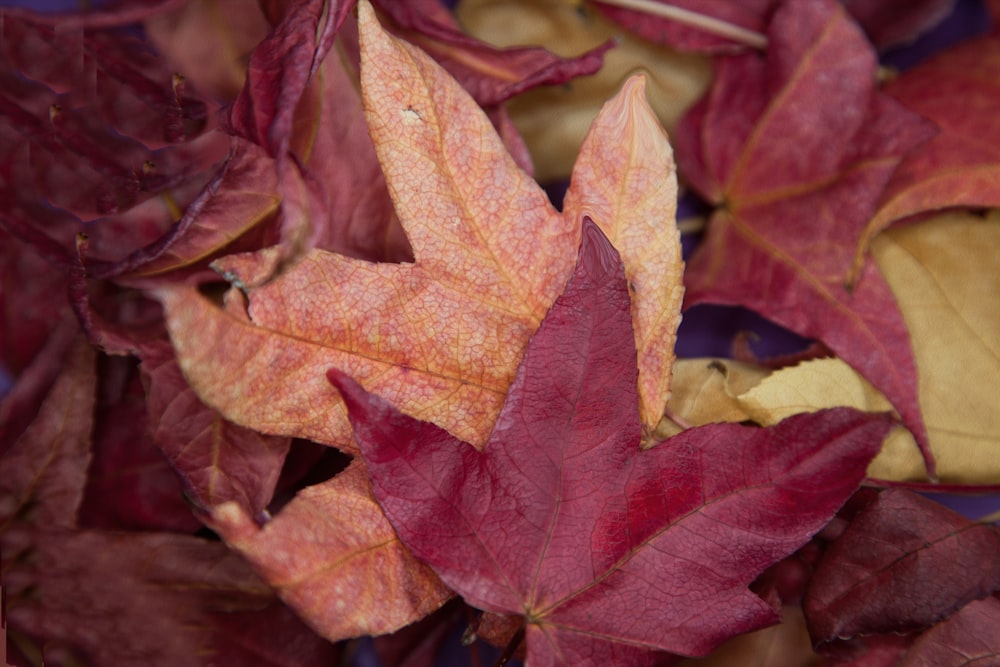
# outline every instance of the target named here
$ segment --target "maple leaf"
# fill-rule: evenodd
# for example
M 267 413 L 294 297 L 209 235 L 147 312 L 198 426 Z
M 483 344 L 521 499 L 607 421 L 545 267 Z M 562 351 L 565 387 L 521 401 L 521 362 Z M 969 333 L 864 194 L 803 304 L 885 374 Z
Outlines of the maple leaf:
M 235 502 L 251 516 L 261 517 L 271 501 L 275 486 L 290 445 L 289 438 L 267 436 L 225 421 L 219 414 L 202 403 L 184 380 L 170 344 L 164 341 L 148 346 L 141 351 L 143 375 L 147 386 L 146 401 L 153 438 L 182 479 L 191 498 L 204 511 L 227 502 Z
M 238 0 L 220 0 L 210 3 L 184 3 L 171 11 L 159 12 L 143 21 L 144 30 L 156 47 L 179 72 L 184 72 L 188 81 L 204 95 L 228 103 L 233 101 L 243 87 L 247 73 L 247 59 L 253 48 L 267 36 L 270 26 L 259 4 L 249 5 Z
M 1000 479 L 1000 458 L 996 452 L 1000 443 L 1000 419 L 991 387 L 1000 368 L 1000 328 L 992 297 L 1000 287 L 1000 277 L 995 269 L 996 253 L 1000 245 L 1000 213 L 992 211 L 983 216 L 958 211 L 942 214 L 918 224 L 887 230 L 873 243 L 873 253 L 898 302 L 910 333 L 918 370 L 920 404 L 928 427 L 931 447 L 940 462 L 942 479 L 963 483 L 996 484 Z M 903 448 L 895 469 L 919 469 L 912 447 Z
M 994 664 L 1000 655 L 1000 649 L 995 638 L 996 629 L 1000 623 L 1000 599 L 993 597 L 972 602 L 943 622 L 920 635 L 898 663 L 898 667 L 963 667 L 980 664 Z
M 114 278 L 119 285 L 139 285 L 169 273 L 203 269 L 207 261 L 220 253 L 256 249 L 269 239 L 269 225 L 280 204 L 272 162 L 256 146 L 238 138 L 232 138 L 229 154 L 200 193 L 185 207 L 184 212 L 166 232 L 147 245 L 116 261 L 102 261 L 86 258 L 88 276 L 98 279 Z M 176 280 L 181 277 L 175 273 L 170 279 Z
M 268 433 L 303 437 L 352 450 L 350 430 L 342 404 L 318 370 L 333 365 L 348 369 L 409 413 L 433 420 L 471 442 L 483 442 L 495 418 L 526 343 L 572 270 L 582 215 L 589 215 L 620 243 L 636 293 L 636 309 L 642 332 L 655 327 L 662 335 L 641 340 L 641 373 L 653 388 L 643 390 L 644 412 L 651 430 L 662 414 L 680 291 L 675 280 L 681 269 L 678 235 L 673 221 L 676 193 L 670 147 L 644 99 L 641 78 L 629 82 L 598 118 L 577 172 L 579 184 L 571 186 L 566 214 L 557 213 L 536 183 L 515 165 L 486 117 L 460 87 L 423 53 L 381 31 L 370 6 L 361 4 L 362 84 L 368 122 L 397 212 L 417 256 L 414 264 L 377 264 L 318 250 L 308 253 L 299 264 L 262 287 L 248 289 L 250 322 L 227 316 L 189 288 L 172 287 L 161 292 L 171 337 L 186 378 L 205 402 L 236 423 Z M 223 258 L 215 266 L 236 283 L 244 286 L 272 268 L 269 252 Z M 257 389 L 266 384 L 274 390 L 264 396 Z
M 714 53 L 740 51 L 747 47 L 762 48 L 768 43 L 764 32 L 768 18 L 778 3 L 774 0 L 752 0 L 748 2 L 735 2 L 731 0 L 683 0 L 664 3 L 631 0 L 627 2 L 616 0 L 596 3 L 601 12 L 616 22 L 648 40 L 686 50 Z
M 915 364 L 906 329 L 890 290 L 870 258 L 866 258 L 860 280 L 849 290 L 843 284 L 858 239 L 883 189 L 903 155 L 928 137 L 926 124 L 875 89 L 876 56 L 858 28 L 835 2 L 789 3 L 777 11 L 770 25 L 771 40 L 766 59 L 747 54 L 721 59 L 712 91 L 684 120 L 674 140 L 681 171 L 698 192 L 717 205 L 704 240 L 692 256 L 685 276 L 687 308 L 700 303 L 743 305 L 801 335 L 820 340 L 887 395 L 920 446 L 932 478 L 933 462 L 917 400 Z M 837 85 L 817 85 L 819 81 L 834 81 Z M 860 111 L 842 114 L 846 107 Z
M 351 637 L 386 634 L 427 615 L 452 597 L 452 593 L 425 564 L 421 563 L 400 543 L 371 493 L 364 469 L 359 461 L 328 481 L 304 489 L 270 521 L 260 526 L 234 501 L 212 508 L 209 522 L 231 548 L 245 557 L 283 600 L 297 611 L 319 634 L 333 641 Z
M 17 381 L 8 390 L 0 389 L 0 453 L 17 439 L 30 420 L 57 375 L 66 352 L 72 344 L 75 332 L 72 322 L 73 316 L 64 300 L 51 298 L 52 293 L 59 294 L 64 290 L 64 277 L 51 269 L 50 265 L 32 244 L 21 241 L 0 226 L 0 372 Z
M 314 0 L 299 0 L 281 7 L 274 30 L 252 53 L 245 87 L 230 109 L 230 130 L 263 146 L 274 157 L 283 199 L 282 243 L 271 256 L 269 268 L 258 272 L 267 277 L 280 272 L 309 248 L 320 247 L 371 259 L 399 261 L 412 258 L 391 208 L 379 167 L 364 127 L 356 81 L 344 71 L 346 63 L 358 59 L 350 21 L 344 22 L 355 3 L 349 0 L 331 3 Z M 484 105 L 496 105 L 517 92 L 544 83 L 557 83 L 596 70 L 609 44 L 576 58 L 560 58 L 540 48 L 501 51 L 460 33 L 449 13 L 435 0 L 421 4 L 389 2 L 380 7 L 388 27 L 429 51 Z M 492 114 L 500 129 L 507 123 L 502 108 Z M 339 51 L 334 49 L 334 38 L 340 36 Z
M 91 438 L 91 456 L 83 498 L 79 509 L 77 525 L 83 528 L 97 528 L 105 530 L 159 530 L 180 533 L 194 533 L 202 524 L 192 513 L 175 470 L 151 437 L 145 394 L 135 360 L 126 356 L 100 357 L 98 366 L 97 401 Z
M 184 84 L 146 44 L 129 31 L 62 26 L 57 30 L 38 20 L 5 16 L 0 64 L 3 93 L 0 97 L 0 129 L 4 168 L 0 179 L 1 225 L 38 248 L 56 264 L 65 267 L 73 262 L 76 237 L 87 226 L 94 258 L 112 263 L 156 241 L 211 177 L 216 162 L 224 158 L 227 139 L 222 133 L 206 132 L 211 120 L 210 105 L 192 95 Z
M 530 342 L 493 433 L 482 452 L 429 423 L 407 417 L 336 369 L 328 375 L 344 396 L 378 500 L 403 541 L 471 604 L 491 612 L 525 617 L 528 661 L 532 665 L 650 664 L 658 651 L 702 655 L 726 638 L 777 621 L 773 609 L 745 587 L 765 568 L 805 543 L 856 488 L 891 419 L 842 410 L 795 417 L 768 431 L 727 424 L 690 430 L 650 450 L 641 451 L 636 362 L 627 289 L 619 256 L 597 227 L 587 221 L 575 272 Z

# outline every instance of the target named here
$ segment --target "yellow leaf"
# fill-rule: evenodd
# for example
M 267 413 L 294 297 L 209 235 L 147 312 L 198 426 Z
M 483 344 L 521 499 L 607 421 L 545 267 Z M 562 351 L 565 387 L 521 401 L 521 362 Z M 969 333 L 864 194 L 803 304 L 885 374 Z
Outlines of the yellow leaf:
M 771 425 L 791 415 L 837 406 L 846 406 L 870 412 L 892 411 L 892 407 L 885 397 L 848 365 L 839 359 L 830 358 L 808 361 L 776 372 L 748 391 L 739 396 L 739 401 L 751 419 L 763 425 Z
M 894 228 L 880 235 L 873 244 L 873 253 L 896 298 L 910 334 L 918 370 L 919 400 L 941 482 L 959 484 L 1000 484 L 1000 404 L 993 388 L 1000 373 L 1000 274 L 995 265 L 1000 251 L 1000 212 L 992 211 L 986 218 L 967 212 L 950 212 L 921 223 Z M 810 361 L 774 373 L 736 399 L 751 420 L 767 426 L 793 414 L 842 405 L 868 411 L 892 410 L 890 404 L 882 394 L 838 358 Z M 910 433 L 902 428 L 895 429 L 868 470 L 870 477 L 898 481 L 927 481 L 927 476 L 920 453 Z
M 631 309 L 640 369 L 639 391 L 641 420 L 648 430 L 660 420 L 670 394 L 671 370 L 683 296 L 683 264 L 680 260 L 680 236 L 675 224 L 677 185 L 673 178 L 663 179 L 664 172 L 674 173 L 675 169 L 671 148 L 645 97 L 644 79 L 634 78 L 628 80 L 619 94 L 602 108 L 583 144 L 573 174 L 572 186 L 565 196 L 564 215 L 571 220 L 581 220 L 587 215 L 598 225 L 623 256 L 632 304 Z
M 984 217 L 972 213 L 957 211 L 942 214 L 925 222 L 889 229 L 874 240 L 872 252 L 898 301 L 911 337 L 919 374 L 919 400 L 942 482 L 975 484 L 1000 484 L 1000 400 L 995 389 L 1000 372 L 1000 271 L 996 262 L 1000 254 L 1000 211 L 994 210 Z M 870 469 L 871 475 L 893 479 L 904 478 L 918 452 L 913 448 L 910 460 Z
M 668 406 L 670 414 L 688 426 L 697 426 L 718 422 L 742 422 L 751 418 L 739 399 L 740 394 L 755 386 L 770 373 L 769 369 L 746 363 L 725 359 L 698 358 L 677 360 L 673 367 L 672 391 Z M 660 440 L 680 431 L 678 426 L 663 432 L 665 426 L 661 424 Z

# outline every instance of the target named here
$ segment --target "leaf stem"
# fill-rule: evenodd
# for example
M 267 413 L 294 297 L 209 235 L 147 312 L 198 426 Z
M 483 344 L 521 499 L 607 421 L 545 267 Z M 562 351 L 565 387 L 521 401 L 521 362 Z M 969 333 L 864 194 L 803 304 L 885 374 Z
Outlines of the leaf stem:
M 522 624 L 505 648 L 503 652 L 499 657 L 493 667 L 504 667 L 514 655 L 523 641 L 525 634 L 525 626 Z
M 753 48 L 762 50 L 767 47 L 768 41 L 766 36 L 758 32 L 709 16 L 671 5 L 658 3 L 651 0 L 599 0 L 601 3 L 634 10 L 687 25 L 724 38 L 729 39 Z

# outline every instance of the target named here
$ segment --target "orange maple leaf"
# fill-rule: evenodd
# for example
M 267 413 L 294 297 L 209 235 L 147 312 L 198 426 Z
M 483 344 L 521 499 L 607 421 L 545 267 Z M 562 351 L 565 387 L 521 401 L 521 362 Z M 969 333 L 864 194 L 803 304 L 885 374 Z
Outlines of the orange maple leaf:
M 204 401 L 235 422 L 268 433 L 305 437 L 355 451 L 342 402 L 325 381 L 325 369 L 339 367 L 413 416 L 434 422 L 470 442 L 482 444 L 490 431 L 527 341 L 568 279 L 579 242 L 582 217 L 588 214 L 619 247 L 633 284 L 645 426 L 656 426 L 666 401 L 680 297 L 681 260 L 675 220 L 676 183 L 671 149 L 645 99 L 643 78 L 633 77 L 597 118 L 573 175 L 565 213 L 555 211 L 538 185 L 515 164 L 483 112 L 458 84 L 420 50 L 382 31 L 370 7 L 360 6 L 362 92 L 368 124 L 398 214 L 415 252 L 414 264 L 372 263 L 317 249 L 307 254 L 298 265 L 264 286 L 248 288 L 250 320 L 222 312 L 190 287 L 172 287 L 161 292 L 173 343 L 186 377 Z M 271 250 L 223 258 L 216 267 L 238 286 L 258 283 Z

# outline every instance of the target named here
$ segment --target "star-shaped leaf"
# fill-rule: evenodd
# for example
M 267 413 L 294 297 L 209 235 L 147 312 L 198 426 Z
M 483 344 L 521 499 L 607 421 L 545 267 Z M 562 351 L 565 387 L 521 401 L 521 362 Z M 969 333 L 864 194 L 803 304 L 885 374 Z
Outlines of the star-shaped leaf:
M 407 417 L 339 371 L 330 370 L 330 378 L 343 394 L 377 497 L 401 539 L 469 603 L 490 612 L 524 617 L 529 665 L 650 665 L 658 651 L 703 655 L 727 637 L 775 622 L 775 611 L 746 587 L 762 570 L 808 541 L 856 488 L 892 420 L 841 409 L 790 418 L 770 430 L 723 424 L 690 430 L 651 449 L 641 451 L 636 364 L 627 286 L 618 254 L 594 225 L 586 223 L 576 271 L 529 344 L 496 425 L 482 453 L 430 423 Z
M 884 188 L 903 156 L 928 137 L 929 126 L 876 89 L 876 58 L 862 32 L 834 1 L 785 4 L 775 15 L 770 28 L 771 40 L 766 59 L 750 53 L 721 60 L 713 90 L 681 124 L 676 144 L 682 175 L 704 196 L 717 205 L 704 241 L 692 257 L 686 275 L 686 304 L 719 303 L 745 306 L 802 335 L 820 340 L 886 394 L 921 447 L 931 477 L 934 464 L 917 400 L 915 365 L 906 327 L 887 285 L 869 257 L 852 289 L 844 284 L 854 250 Z
M 641 371 L 649 386 L 642 391 L 647 429 L 657 424 L 665 406 L 680 288 L 675 282 L 681 266 L 674 212 L 676 191 L 671 150 L 644 97 L 642 78 L 633 79 L 601 113 L 585 146 L 565 214 L 556 211 L 533 179 L 516 165 L 490 122 L 461 87 L 424 53 L 382 31 L 369 5 L 360 4 L 362 93 L 369 127 L 398 217 L 405 228 L 416 257 L 413 264 L 378 264 L 320 250 L 307 254 L 299 264 L 266 285 L 249 289 L 249 320 L 229 317 L 188 288 L 171 288 L 162 294 L 171 336 L 187 379 L 205 402 L 234 422 L 268 433 L 303 437 L 351 449 L 350 429 L 338 396 L 328 388 L 321 369 L 334 366 L 345 369 L 410 413 L 430 420 L 475 443 L 485 441 L 527 342 L 570 274 L 579 242 L 580 216 L 588 215 L 620 244 L 635 289 L 636 319 L 640 322 Z M 237 285 L 251 285 L 273 266 L 265 253 L 227 257 L 216 264 Z

